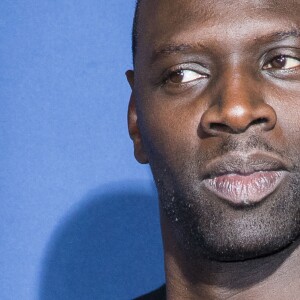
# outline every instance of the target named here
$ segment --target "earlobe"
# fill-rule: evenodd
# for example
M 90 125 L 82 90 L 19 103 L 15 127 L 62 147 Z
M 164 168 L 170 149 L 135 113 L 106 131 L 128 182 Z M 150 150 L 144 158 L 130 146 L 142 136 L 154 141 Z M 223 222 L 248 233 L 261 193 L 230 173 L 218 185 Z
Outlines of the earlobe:
M 135 99 L 134 92 L 132 91 L 128 108 L 128 129 L 131 140 L 132 139 L 134 146 L 134 154 L 137 161 L 142 164 L 146 164 L 149 162 L 145 150 L 144 152 L 144 148 L 138 123 L 138 119 L 137 115 Z M 134 81 L 134 76 L 133 71 L 127 71 L 126 74 L 129 83 L 132 89 L 133 89 Z

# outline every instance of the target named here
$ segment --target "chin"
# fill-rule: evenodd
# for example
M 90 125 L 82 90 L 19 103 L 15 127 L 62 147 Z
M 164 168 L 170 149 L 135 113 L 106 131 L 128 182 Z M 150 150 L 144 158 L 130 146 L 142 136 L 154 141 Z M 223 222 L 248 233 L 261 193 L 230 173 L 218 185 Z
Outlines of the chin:
M 198 227 L 200 230 L 183 225 L 177 224 L 178 225 L 173 225 L 173 227 L 177 241 L 184 253 L 186 253 L 188 258 L 195 259 L 204 257 L 210 260 L 222 262 L 235 262 L 255 259 L 272 255 L 287 248 L 299 238 L 299 226 L 294 226 L 283 231 L 280 230 L 271 232 L 270 228 L 266 228 L 254 232 L 256 228 L 248 230 L 244 227 L 244 232 L 234 227 L 228 226 L 221 226 L 223 230 L 216 228 L 208 233 L 206 230 L 202 230 Z M 264 226 L 263 224 L 258 226 Z
M 235 207 L 200 189 L 198 185 L 173 184 L 171 188 L 158 186 L 161 204 L 165 216 L 168 220 L 177 243 L 186 255 L 192 259 L 199 257 L 205 257 L 211 260 L 228 262 L 250 260 L 271 255 L 288 247 L 300 237 L 300 200 L 299 179 L 292 179 L 285 183 L 284 189 L 279 189 L 263 201 L 255 205 L 240 207 Z
M 237 262 L 251 260 L 271 256 L 286 249 L 292 245 L 300 236 L 293 237 L 292 235 L 289 239 L 281 237 L 271 239 L 267 242 L 263 242 L 256 240 L 253 244 L 249 241 L 244 242 L 240 240 L 240 244 L 228 243 L 204 243 L 190 249 L 193 257 L 204 257 L 209 260 L 213 261 L 224 262 Z M 205 247 L 202 246 L 205 244 Z

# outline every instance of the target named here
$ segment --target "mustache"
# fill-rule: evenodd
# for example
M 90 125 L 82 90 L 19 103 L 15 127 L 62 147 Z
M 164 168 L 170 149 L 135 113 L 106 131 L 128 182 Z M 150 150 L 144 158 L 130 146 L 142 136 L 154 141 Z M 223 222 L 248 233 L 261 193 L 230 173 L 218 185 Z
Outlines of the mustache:
M 238 137 L 233 136 L 229 136 L 221 142 L 221 144 L 213 155 L 214 157 L 219 156 L 227 155 L 234 152 L 238 152 L 246 154 L 251 152 L 258 151 L 270 153 L 272 155 L 276 155 L 284 161 L 290 166 L 290 171 L 296 171 L 300 169 L 300 149 L 292 149 L 289 147 L 284 147 L 280 148 L 275 145 L 275 146 L 265 139 L 260 136 L 256 135 L 252 135 L 243 140 Z
M 241 141 L 241 139 L 233 136 L 229 136 L 224 140 L 222 142 L 220 146 L 220 151 L 219 155 L 224 155 L 230 152 L 232 152 L 237 151 L 246 153 L 254 150 L 258 150 L 272 153 L 276 154 L 281 157 L 286 157 L 286 154 L 284 155 L 282 150 L 277 149 L 268 142 L 259 136 L 255 135 L 251 135 L 245 140 Z
M 214 176 L 230 173 L 235 173 L 248 174 L 256 171 L 287 170 L 291 172 L 299 171 L 300 151 L 298 151 L 298 155 L 288 155 L 287 151 L 288 151 L 287 147 L 280 149 L 261 137 L 256 135 L 251 135 L 244 139 L 232 135 L 223 140 L 214 151 L 207 152 L 200 154 L 202 159 L 201 174 L 204 178 L 210 178 Z

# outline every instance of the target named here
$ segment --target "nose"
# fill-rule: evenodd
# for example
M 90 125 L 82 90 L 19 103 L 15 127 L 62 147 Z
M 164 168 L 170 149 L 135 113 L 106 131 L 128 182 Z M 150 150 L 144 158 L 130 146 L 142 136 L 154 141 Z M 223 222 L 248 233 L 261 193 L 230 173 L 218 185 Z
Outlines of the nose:
M 277 121 L 276 111 L 268 104 L 264 100 L 257 81 L 249 79 L 245 76 L 229 74 L 228 73 L 222 77 L 224 78 L 216 89 L 215 99 L 212 99 L 210 107 L 206 110 L 202 116 L 200 125 L 205 133 L 213 136 L 221 134 L 225 132 L 233 134 L 243 133 L 249 129 L 255 127 L 263 131 L 268 131 L 273 129 Z

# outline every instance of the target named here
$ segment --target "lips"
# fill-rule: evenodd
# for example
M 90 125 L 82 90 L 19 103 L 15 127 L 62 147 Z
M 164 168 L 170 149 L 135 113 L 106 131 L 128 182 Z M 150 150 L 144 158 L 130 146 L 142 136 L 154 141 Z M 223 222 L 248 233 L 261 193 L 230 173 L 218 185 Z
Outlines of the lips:
M 275 191 L 287 175 L 289 167 L 281 158 L 267 153 L 256 153 L 249 155 L 245 155 L 238 153 L 232 154 L 224 157 L 220 157 L 207 165 L 204 172 L 203 184 L 208 191 L 225 200 L 232 204 L 239 205 L 250 205 L 260 202 Z

